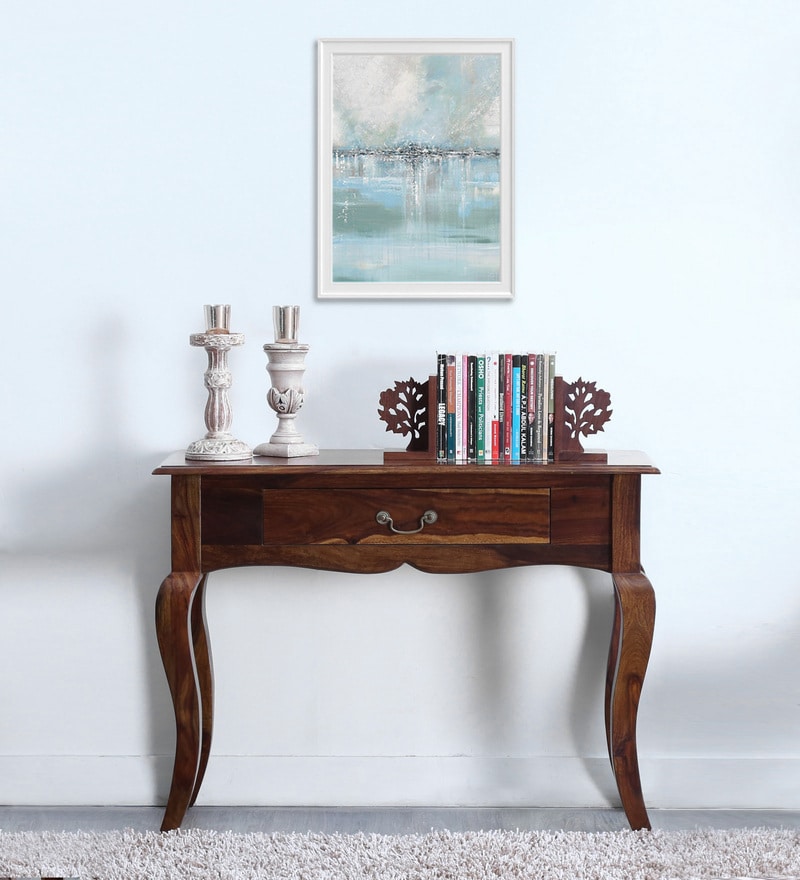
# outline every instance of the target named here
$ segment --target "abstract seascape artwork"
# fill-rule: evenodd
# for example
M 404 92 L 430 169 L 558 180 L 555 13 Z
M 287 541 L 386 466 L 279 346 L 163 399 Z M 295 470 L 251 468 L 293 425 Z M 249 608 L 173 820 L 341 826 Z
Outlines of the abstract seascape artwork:
M 319 92 L 318 295 L 322 297 L 509 297 L 513 294 L 512 265 L 512 41 L 480 40 L 324 40 L 320 42 Z

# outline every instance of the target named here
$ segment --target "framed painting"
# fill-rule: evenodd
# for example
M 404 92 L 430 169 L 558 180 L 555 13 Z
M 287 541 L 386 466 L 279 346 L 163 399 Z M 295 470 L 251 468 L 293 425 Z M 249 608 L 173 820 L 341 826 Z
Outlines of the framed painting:
M 326 39 L 318 43 L 318 298 L 512 298 L 513 290 L 513 41 L 492 39 L 396 40 Z

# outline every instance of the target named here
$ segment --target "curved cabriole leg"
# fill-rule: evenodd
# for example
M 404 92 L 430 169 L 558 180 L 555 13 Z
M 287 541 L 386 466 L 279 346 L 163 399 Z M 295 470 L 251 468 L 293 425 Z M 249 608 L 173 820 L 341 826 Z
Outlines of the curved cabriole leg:
M 176 725 L 176 749 L 171 786 L 161 830 L 170 831 L 180 827 L 194 791 L 200 760 L 202 741 L 201 713 L 202 705 L 195 664 L 192 619 L 192 605 L 196 590 L 204 579 L 200 573 L 178 572 L 169 575 L 162 583 L 156 602 L 156 627 L 160 651 L 173 702 Z
M 623 807 L 632 830 L 649 829 L 650 825 L 641 788 L 636 741 L 636 725 L 639 699 L 651 649 L 655 618 L 655 595 L 651 584 L 643 573 L 614 573 L 615 612 L 608 666 L 606 689 L 606 727 L 610 758 Z
M 200 581 L 192 603 L 191 620 L 195 663 L 201 699 L 202 723 L 201 749 L 194 787 L 189 804 L 190 808 L 195 802 L 202 784 L 208 762 L 212 740 L 214 703 L 213 666 L 206 622 L 205 603 L 207 575 L 204 575 Z
M 614 762 L 611 738 L 611 716 L 612 698 L 617 667 L 621 626 L 621 608 L 616 596 L 616 587 L 615 589 L 614 616 L 608 658 L 605 691 L 605 724 L 607 748 L 612 768 L 614 770 Z

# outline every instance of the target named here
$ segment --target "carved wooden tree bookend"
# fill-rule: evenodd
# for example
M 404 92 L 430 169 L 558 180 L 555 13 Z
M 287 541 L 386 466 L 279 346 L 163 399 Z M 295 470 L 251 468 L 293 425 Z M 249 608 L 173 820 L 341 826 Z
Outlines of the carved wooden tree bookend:
M 597 451 L 585 452 L 581 444 L 580 437 L 592 435 L 604 430 L 605 423 L 609 421 L 612 415 L 610 394 L 602 389 L 598 389 L 595 382 L 587 382 L 581 378 L 570 384 L 565 381 L 559 375 L 555 379 L 554 414 L 554 461 L 593 461 L 607 463 L 607 453 Z
M 386 431 L 411 437 L 405 452 L 435 454 L 435 450 L 429 441 L 432 435 L 435 439 L 435 433 L 429 430 L 429 413 L 435 412 L 435 403 L 431 403 L 430 394 L 435 385 L 433 377 L 423 382 L 418 382 L 412 378 L 396 381 L 393 388 L 385 389 L 380 395 L 378 413 L 380 419 L 386 422 Z

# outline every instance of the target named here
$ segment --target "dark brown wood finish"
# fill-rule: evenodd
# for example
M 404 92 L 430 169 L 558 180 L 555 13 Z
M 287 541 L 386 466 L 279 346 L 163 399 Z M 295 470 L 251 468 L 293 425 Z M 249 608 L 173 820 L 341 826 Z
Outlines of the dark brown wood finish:
M 641 453 L 610 453 L 601 460 L 539 464 L 444 464 L 414 457 L 375 462 L 375 454 L 338 451 L 307 459 L 256 459 L 251 462 L 212 463 L 187 462 L 177 453 L 154 472 L 172 478 L 172 570 L 161 585 L 156 602 L 157 635 L 175 712 L 176 746 L 172 782 L 161 830 L 177 829 L 199 793 L 209 757 L 213 726 L 213 671 L 204 604 L 208 572 L 243 565 L 282 565 L 362 573 L 384 572 L 406 564 L 430 573 L 472 572 L 540 564 L 577 565 L 611 572 L 616 602 L 608 661 L 605 706 L 608 749 L 622 804 L 632 829 L 650 828 L 640 783 L 636 743 L 636 717 L 652 639 L 655 611 L 654 592 L 641 567 L 639 556 L 641 475 L 659 472 Z M 428 509 L 438 514 L 434 522 L 421 521 Z M 380 511 L 389 513 L 391 524 L 375 518 Z

